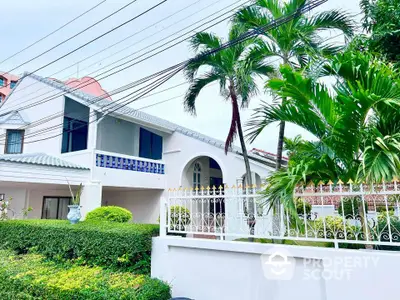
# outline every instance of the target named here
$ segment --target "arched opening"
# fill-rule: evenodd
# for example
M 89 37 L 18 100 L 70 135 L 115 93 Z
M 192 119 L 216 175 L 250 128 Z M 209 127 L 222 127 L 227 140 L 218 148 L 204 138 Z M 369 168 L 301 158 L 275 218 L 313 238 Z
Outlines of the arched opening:
M 251 172 L 252 176 L 252 182 L 253 186 L 255 184 L 257 188 L 260 188 L 262 184 L 261 176 L 258 174 L 254 172 Z M 246 186 L 248 183 L 246 178 L 246 174 L 245 173 L 242 177 L 242 182 L 240 183 L 244 186 Z
M 184 188 L 193 188 L 193 193 L 208 193 L 217 196 L 224 191 L 224 182 L 222 169 L 216 160 L 208 156 L 198 156 L 189 161 L 182 171 L 181 186 Z M 207 203 L 200 209 L 203 209 L 212 215 L 216 214 L 220 215 L 225 213 L 225 203 L 223 198 L 217 198 Z

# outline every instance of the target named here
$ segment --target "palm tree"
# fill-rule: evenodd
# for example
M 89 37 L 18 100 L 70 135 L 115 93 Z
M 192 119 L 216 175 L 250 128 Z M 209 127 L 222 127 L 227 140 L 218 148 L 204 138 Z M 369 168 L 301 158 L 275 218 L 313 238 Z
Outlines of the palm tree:
M 240 43 L 210 55 L 202 55 L 209 51 L 221 47 L 224 43 L 222 39 L 211 33 L 202 32 L 195 35 L 191 40 L 191 46 L 197 55 L 185 69 L 185 74 L 190 82 L 190 86 L 185 96 L 184 102 L 185 110 L 195 115 L 196 113 L 195 103 L 202 89 L 213 82 L 219 82 L 221 96 L 230 101 L 232 106 L 232 116 L 230 129 L 225 144 L 225 154 L 229 150 L 236 136 L 239 135 L 240 144 L 245 164 L 247 184 L 252 185 L 250 165 L 246 148 L 239 109 L 248 107 L 251 97 L 257 94 L 258 90 L 255 81 L 256 77 L 268 75 L 275 70 L 260 59 L 248 57 L 248 46 L 254 41 L 249 41 Z M 241 33 L 238 27 L 232 26 L 229 33 L 229 41 L 237 40 Z M 198 74 L 201 67 L 205 71 Z
M 293 69 L 298 69 L 308 64 L 313 57 L 325 55 L 330 55 L 336 53 L 341 47 L 326 44 L 320 34 L 323 31 L 335 29 L 342 31 L 347 38 L 353 36 L 354 25 L 348 15 L 338 10 L 331 10 L 322 12 L 311 16 L 301 15 L 286 23 L 274 29 L 264 32 L 262 38 L 257 40 L 253 51 L 269 62 L 279 60 L 284 64 L 289 66 Z M 240 24 L 246 29 L 253 29 L 267 24 L 278 18 L 293 14 L 300 8 L 309 2 L 309 0 L 290 0 L 285 2 L 278 0 L 255 0 L 252 6 L 245 8 L 238 12 L 234 19 L 236 23 Z M 278 140 L 276 169 L 280 169 L 282 160 L 283 145 L 285 129 L 285 121 L 280 122 Z M 281 79 L 281 73 L 277 76 Z M 281 101 L 285 101 L 284 97 Z
M 257 110 L 256 117 L 251 124 L 250 138 L 254 139 L 268 124 L 284 121 L 297 125 L 315 136 L 316 142 L 293 140 L 288 142 L 291 160 L 288 169 L 276 171 L 267 179 L 268 185 L 264 193 L 271 205 L 281 201 L 292 213 L 296 212 L 292 193 L 297 185 L 312 182 L 316 185 L 319 181 L 340 180 L 364 181 L 370 183 L 389 181 L 400 175 L 400 77 L 398 72 L 390 65 L 364 53 L 348 51 L 337 56 L 329 63 L 324 66 L 322 75 L 334 75 L 338 80 L 332 91 L 323 84 L 306 77 L 302 73 L 293 71 L 290 66 L 281 66 L 282 79 L 273 79 L 268 82 L 268 87 L 282 97 L 286 97 L 287 101 L 277 106 L 265 103 Z

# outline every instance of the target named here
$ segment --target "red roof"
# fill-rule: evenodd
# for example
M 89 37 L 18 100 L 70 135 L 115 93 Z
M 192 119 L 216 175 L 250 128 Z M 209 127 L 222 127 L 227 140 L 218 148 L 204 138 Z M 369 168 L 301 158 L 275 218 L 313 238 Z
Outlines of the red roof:
M 263 156 L 270 156 L 277 157 L 277 155 L 273 153 L 265 151 L 265 150 L 258 149 L 256 148 L 252 148 L 254 149 L 250 150 L 251 153 L 255 153 L 260 155 Z M 283 161 L 284 160 L 288 160 L 288 157 L 284 156 L 282 156 Z
M 92 95 L 96 97 L 103 97 L 101 98 L 112 100 L 111 96 L 108 93 L 108 92 L 103 89 L 100 84 L 97 80 L 91 77 L 86 76 L 80 79 L 74 78 L 69 79 L 63 83 L 72 88 L 77 88 L 86 93 Z

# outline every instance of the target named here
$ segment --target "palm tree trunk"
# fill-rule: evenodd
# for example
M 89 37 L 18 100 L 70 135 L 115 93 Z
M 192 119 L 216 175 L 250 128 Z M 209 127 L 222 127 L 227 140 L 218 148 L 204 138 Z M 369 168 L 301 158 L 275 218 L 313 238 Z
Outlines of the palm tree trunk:
M 282 163 L 283 147 L 285 131 L 285 122 L 281 120 L 279 128 L 278 142 L 277 149 L 276 166 L 276 170 L 279 170 L 281 167 Z
M 241 123 L 241 119 L 239 111 L 239 107 L 237 99 L 236 91 L 235 90 L 232 81 L 229 87 L 232 104 L 233 113 L 235 120 L 236 118 L 237 130 L 241 146 L 241 148 L 245 164 L 246 175 L 245 175 L 247 182 L 247 186 L 248 184 L 251 188 L 253 184 L 252 181 L 251 170 L 247 150 L 244 137 Z M 248 198 L 247 212 L 248 216 L 247 222 L 250 230 L 250 235 L 254 235 L 255 219 L 255 207 L 253 198 Z M 249 238 L 249 242 L 254 242 L 254 238 Z

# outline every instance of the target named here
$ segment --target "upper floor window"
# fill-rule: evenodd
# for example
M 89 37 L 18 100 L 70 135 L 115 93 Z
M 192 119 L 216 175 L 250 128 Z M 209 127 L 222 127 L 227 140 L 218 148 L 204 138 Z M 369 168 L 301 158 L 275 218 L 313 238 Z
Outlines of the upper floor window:
M 17 82 L 18 81 L 11 81 L 10 84 L 10 88 L 12 89 L 16 86 Z
M 151 159 L 158 160 L 162 159 L 162 155 L 163 143 L 162 137 L 147 130 L 143 128 L 140 128 L 139 154 L 140 157 L 148 158 Z
M 6 81 L 4 77 L 0 77 L 0 86 L 5 86 L 6 85 Z
M 24 130 L 7 130 L 6 133 L 6 138 L 5 153 L 8 154 L 18 154 L 22 153 L 23 147 Z
M 197 162 L 194 164 L 193 175 L 193 188 L 200 188 L 201 184 L 201 166 L 199 162 Z
M 65 153 L 83 150 L 87 149 L 88 127 L 88 122 L 82 121 L 67 117 L 64 117 L 63 133 L 62 138 L 62 148 L 60 152 Z

